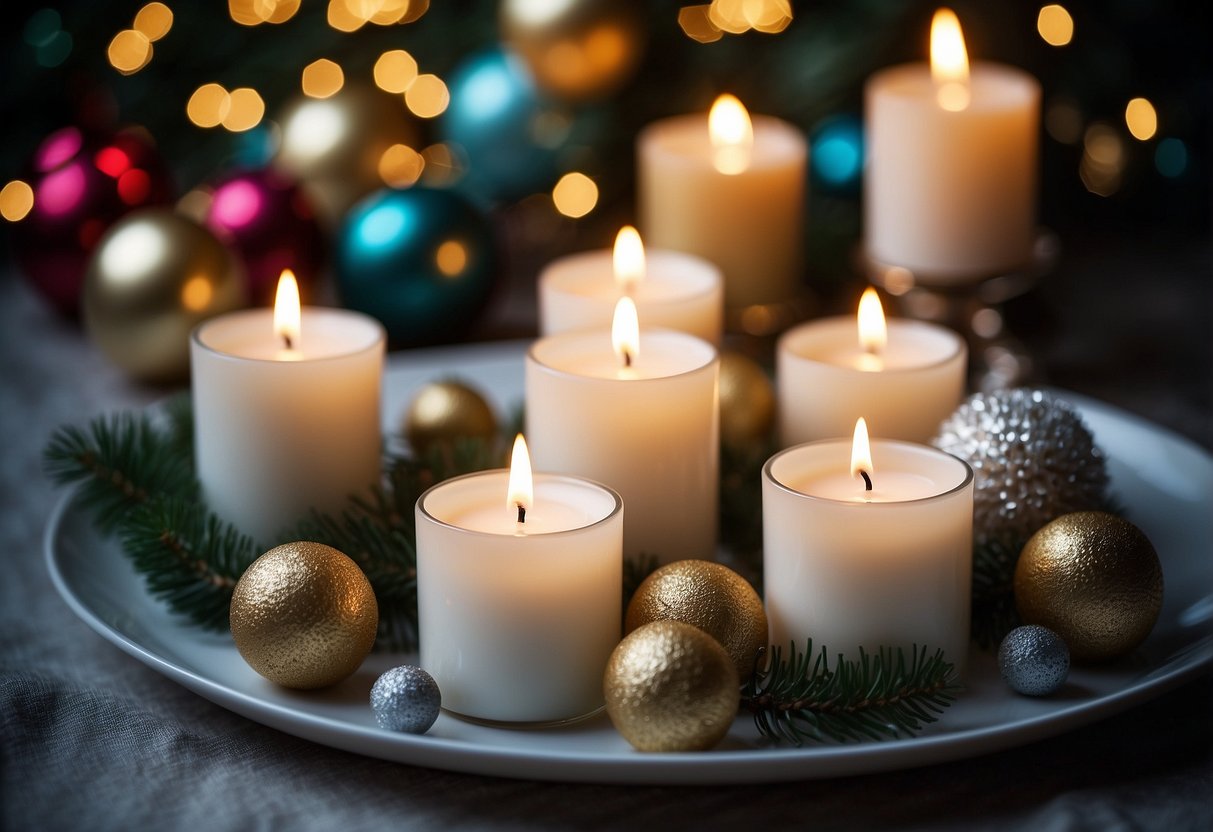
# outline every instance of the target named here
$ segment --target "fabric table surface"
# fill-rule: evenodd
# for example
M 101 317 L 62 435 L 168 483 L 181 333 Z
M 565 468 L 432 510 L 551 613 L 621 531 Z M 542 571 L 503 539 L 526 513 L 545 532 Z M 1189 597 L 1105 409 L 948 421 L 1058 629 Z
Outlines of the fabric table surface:
M 237 716 L 188 691 L 116 649 L 74 616 L 53 589 L 42 554 L 43 529 L 59 496 L 41 471 L 41 452 L 52 430 L 66 422 L 82 423 L 103 412 L 140 407 L 166 394 L 129 381 L 94 349 L 76 326 L 58 318 L 11 274 L 0 275 L 0 431 L 6 448 L 0 468 L 0 550 L 6 566 L 0 589 L 0 825 L 9 830 L 89 829 L 300 830 L 615 828 L 812 828 L 1011 829 L 1213 829 L 1213 686 L 1208 673 L 1123 714 L 1026 747 L 955 763 L 871 776 L 784 784 L 709 788 L 570 785 L 471 776 L 384 762 L 312 744 Z

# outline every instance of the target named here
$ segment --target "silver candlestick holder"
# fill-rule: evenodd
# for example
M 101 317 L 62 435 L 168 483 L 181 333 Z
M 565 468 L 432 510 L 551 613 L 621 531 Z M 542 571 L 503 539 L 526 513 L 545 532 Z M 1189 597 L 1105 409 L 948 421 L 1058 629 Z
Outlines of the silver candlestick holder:
M 1002 309 L 1003 304 L 1028 292 L 1055 267 L 1060 251 L 1060 242 L 1056 234 L 1047 229 L 1039 229 L 1034 240 L 1031 259 L 1020 268 L 1002 273 L 973 276 L 962 281 L 915 272 L 902 266 L 877 261 L 862 250 L 859 255 L 860 269 L 874 285 L 890 296 L 901 315 L 948 326 L 964 336 L 969 346 L 969 382 L 972 389 L 985 392 L 1023 385 L 1031 380 L 1035 369 L 1032 357 L 1019 339 L 1008 329 Z

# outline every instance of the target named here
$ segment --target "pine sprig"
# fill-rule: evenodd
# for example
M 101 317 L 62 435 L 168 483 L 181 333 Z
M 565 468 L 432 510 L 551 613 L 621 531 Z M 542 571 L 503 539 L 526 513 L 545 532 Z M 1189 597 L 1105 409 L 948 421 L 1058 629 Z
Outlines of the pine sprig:
M 1014 573 L 1023 542 L 990 541 L 974 547 L 972 573 L 971 618 L 971 638 L 986 651 L 997 649 L 1005 635 L 1021 623 L 1016 607 L 1014 595 Z
M 204 509 L 197 501 L 158 495 L 127 510 L 119 531 L 120 543 L 138 571 L 144 575 L 149 591 L 176 611 L 183 613 L 200 626 L 215 630 L 226 630 L 233 589 L 243 572 L 261 552 L 252 540 Z
M 177 452 L 176 444 L 167 433 L 157 429 L 148 415 L 123 413 L 93 419 L 87 429 L 67 425 L 56 431 L 44 452 L 44 468 L 57 485 L 82 483 L 82 498 L 91 509 L 97 525 L 106 532 L 116 529 L 129 509 L 148 500 L 152 494 L 188 498 L 198 495 L 191 454 Z
M 741 708 L 752 713 L 758 731 L 769 739 L 801 745 L 806 739 L 817 742 L 893 739 L 913 735 L 950 705 L 958 691 L 953 665 L 945 660 L 942 650 L 928 656 L 927 648 L 914 647 L 908 659 L 902 649 L 881 648 L 875 656 L 860 650 L 860 659 L 853 661 L 839 655 L 832 669 L 824 645 L 815 658 L 811 639 L 802 654 L 791 643 L 786 660 L 775 646 L 768 669 L 757 671 L 743 686 Z

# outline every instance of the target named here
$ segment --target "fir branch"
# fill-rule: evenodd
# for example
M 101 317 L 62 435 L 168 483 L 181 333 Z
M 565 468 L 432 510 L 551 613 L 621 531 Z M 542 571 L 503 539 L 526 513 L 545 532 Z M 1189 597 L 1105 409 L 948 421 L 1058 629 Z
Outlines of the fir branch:
M 123 520 L 119 534 L 123 549 L 143 576 L 151 593 L 168 604 L 170 608 L 207 629 L 226 630 L 233 589 L 243 572 L 261 552 L 252 540 L 207 511 L 199 501 L 157 495 L 130 509 Z
M 191 455 L 176 452 L 173 441 L 154 427 L 149 415 L 122 413 L 94 419 L 86 429 L 70 426 L 61 427 L 53 435 L 44 452 L 44 468 L 56 485 L 83 483 L 80 497 L 92 513 L 99 528 L 112 532 L 121 522 L 124 514 L 132 507 L 148 500 L 150 495 L 165 495 L 186 498 L 197 496 Z
M 786 660 L 775 646 L 768 669 L 758 671 L 743 685 L 741 708 L 752 712 L 758 732 L 769 739 L 801 745 L 805 740 L 829 741 L 884 740 L 913 735 L 951 704 L 958 690 L 952 664 L 946 661 L 941 650 L 929 656 L 926 648 L 913 647 L 909 660 L 901 649 L 881 648 L 875 656 L 861 650 L 859 661 L 846 660 L 840 653 L 832 670 L 825 646 L 814 659 L 811 639 L 801 655 L 791 643 Z
M 1014 573 L 1023 542 L 1004 542 L 993 540 L 974 547 L 971 592 L 971 638 L 981 648 L 988 651 L 996 650 L 1007 633 L 1021 623 L 1016 607 L 1014 595 Z

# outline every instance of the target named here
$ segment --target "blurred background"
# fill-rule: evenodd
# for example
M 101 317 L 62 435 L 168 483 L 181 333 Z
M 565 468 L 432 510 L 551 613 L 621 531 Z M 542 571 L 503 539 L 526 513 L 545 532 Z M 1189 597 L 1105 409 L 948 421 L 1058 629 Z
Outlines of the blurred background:
M 172 384 L 177 367 L 145 367 L 123 356 L 121 338 L 133 324 L 93 297 L 81 323 L 84 274 L 104 267 L 105 231 L 128 212 L 161 205 L 197 220 L 184 226 L 159 215 L 158 234 L 195 268 L 235 281 L 258 303 L 285 264 L 299 273 L 306 299 L 355 306 L 382 316 L 397 347 L 528 336 L 536 332 L 535 277 L 544 264 L 565 253 L 609 246 L 620 225 L 635 222 L 635 135 L 661 116 L 705 111 L 720 92 L 735 93 L 752 112 L 779 116 L 803 129 L 810 142 L 804 315 L 851 310 L 866 278 L 859 266 L 864 142 L 862 95 L 865 78 L 884 65 L 925 58 L 933 3 L 894 0 L 794 3 L 783 0 L 726 0 L 700 4 L 574 0 L 249 0 L 122 2 L 4 3 L 4 137 L 0 166 L 4 299 L 57 311 L 46 323 L 105 351 L 136 378 Z M 1022 379 L 1078 390 L 1129 408 L 1213 448 L 1213 257 L 1210 246 L 1210 105 L 1213 89 L 1207 21 L 1187 4 L 1162 0 L 1066 0 L 1060 3 L 954 2 L 972 58 L 1014 63 L 1043 84 L 1039 220 L 1059 242 L 1034 286 L 998 307 L 990 336 L 1014 335 Z M 450 278 L 422 316 L 401 312 L 374 248 L 391 245 L 395 274 L 426 268 Z M 137 314 L 161 316 L 218 309 L 224 291 L 178 292 Z M 424 244 L 453 229 L 464 231 L 468 247 L 420 262 Z M 392 217 L 423 217 L 406 240 Z M 18 345 L 6 338 L 0 361 L 17 362 Z M 240 263 L 243 277 L 224 276 L 225 257 Z

